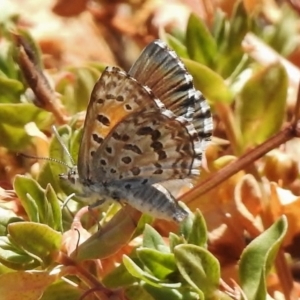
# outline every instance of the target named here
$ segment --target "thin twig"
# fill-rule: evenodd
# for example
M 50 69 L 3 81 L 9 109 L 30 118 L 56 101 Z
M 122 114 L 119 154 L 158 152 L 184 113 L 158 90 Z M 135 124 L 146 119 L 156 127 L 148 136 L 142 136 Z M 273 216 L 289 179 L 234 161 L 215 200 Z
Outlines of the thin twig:
M 37 100 L 35 103 L 38 107 L 40 107 L 53 114 L 58 124 L 65 124 L 68 118 L 64 112 L 63 112 L 61 103 L 58 100 L 55 94 L 55 92 L 50 86 L 47 80 L 42 71 L 38 65 L 35 57 L 35 53 L 31 49 L 28 43 L 19 34 L 13 33 L 14 38 L 15 36 L 16 43 L 19 48 L 17 59 L 18 63 L 23 74 L 29 86 L 32 90 L 35 95 Z
M 253 149 L 245 153 L 236 160 L 217 172 L 208 177 L 197 185 L 192 189 L 180 197 L 180 200 L 186 203 L 192 202 L 196 198 L 206 193 L 217 186 L 221 183 L 226 180 L 239 171 L 242 170 L 256 160 L 260 158 L 271 150 L 286 142 L 294 137 L 299 137 L 300 132 L 297 128 L 297 122 L 296 125 L 292 124 L 283 129 L 278 133 L 265 142 Z

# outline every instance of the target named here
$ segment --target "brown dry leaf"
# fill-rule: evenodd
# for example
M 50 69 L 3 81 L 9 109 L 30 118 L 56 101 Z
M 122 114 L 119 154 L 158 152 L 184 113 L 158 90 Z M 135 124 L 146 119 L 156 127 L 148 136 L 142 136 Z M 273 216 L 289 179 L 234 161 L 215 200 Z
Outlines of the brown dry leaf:
M 217 252 L 220 261 L 228 260 L 230 256 L 234 263 L 239 257 L 246 245 L 245 240 L 245 230 L 252 236 L 257 236 L 262 230 L 257 222 L 256 217 L 260 210 L 260 199 L 261 197 L 257 182 L 255 180 L 251 175 L 247 174 L 239 178 L 235 185 L 232 201 L 224 204 L 219 209 L 212 210 L 208 215 L 206 211 L 205 216 L 208 224 L 210 243 L 212 249 Z
M 239 182 L 243 179 L 244 174 L 243 170 L 228 179 L 216 188 L 201 196 L 190 201 L 188 197 L 189 193 L 181 199 L 187 203 L 192 211 L 200 209 L 204 216 L 206 221 L 209 233 L 210 248 L 218 257 L 221 261 L 225 260 L 234 261 L 238 258 L 245 246 L 244 231 L 244 226 L 236 226 L 237 222 L 240 222 L 238 208 L 234 200 L 236 196 L 235 191 Z M 209 167 L 212 169 L 217 170 L 222 168 L 237 158 L 230 156 L 224 156 L 220 159 L 218 159 Z M 206 176 L 204 170 L 202 176 Z M 227 256 L 229 252 L 231 256 Z
M 68 256 L 75 251 L 76 253 L 76 248 L 82 243 L 88 239 L 91 235 L 82 225 L 80 221 L 80 219 L 84 214 L 89 213 L 90 213 L 87 206 L 79 210 L 73 220 L 71 227 L 71 229 L 63 233 L 62 247 L 61 249 L 68 254 Z
M 95 24 L 89 12 L 84 12 L 76 18 L 65 19 L 57 17 L 51 10 L 54 4 L 54 0 L 45 0 L 42 4 L 38 1 L 30 0 L 12 0 L 17 12 L 20 14 L 20 25 L 28 29 L 35 39 L 40 44 L 48 67 L 51 68 L 57 68 L 63 65 L 79 65 L 92 60 L 104 62 L 108 64 L 115 65 L 115 59 L 98 27 Z M 77 45 L 85 45 L 82 47 L 77 47 Z
M 255 237 L 259 235 L 263 230 L 258 218 L 257 217 L 261 211 L 261 202 L 262 196 L 261 191 L 257 182 L 254 177 L 250 174 L 246 174 L 237 184 L 235 190 L 235 201 L 237 212 L 236 210 L 239 225 L 251 235 L 249 236 Z
M 286 246 L 292 243 L 294 237 L 300 234 L 300 221 L 299 217 L 300 205 L 300 198 L 294 195 L 288 190 L 280 188 L 277 184 L 271 182 L 270 190 L 271 194 L 270 197 L 271 199 L 270 204 L 270 208 L 274 222 L 283 214 L 288 218 L 289 229 L 285 237 L 284 244 Z
M 17 160 L 18 159 L 16 155 L 12 153 L 5 148 L 0 146 L 0 181 L 8 182 L 12 182 L 14 177 L 18 174 L 22 174 L 24 173 L 24 169 L 19 166 Z
M 8 190 L 1 187 L 0 188 L 0 204 L 3 209 L 10 211 L 17 215 L 17 216 L 22 218 L 25 220 L 27 219 L 27 215 L 25 211 L 23 206 L 21 205 L 19 200 L 14 190 Z
M 35 300 L 40 298 L 47 287 L 52 283 L 59 278 L 59 274 L 51 274 L 46 271 L 33 271 L 29 272 L 21 271 L 3 274 L 0 277 L 1 284 L 0 287 L 1 300 L 12 300 L 21 299 L 20 296 L 22 297 L 22 300 Z
M 88 1 L 89 0 L 57 0 L 52 9 L 54 13 L 55 13 L 60 16 L 66 17 L 70 17 L 75 16 L 83 12 L 86 8 Z

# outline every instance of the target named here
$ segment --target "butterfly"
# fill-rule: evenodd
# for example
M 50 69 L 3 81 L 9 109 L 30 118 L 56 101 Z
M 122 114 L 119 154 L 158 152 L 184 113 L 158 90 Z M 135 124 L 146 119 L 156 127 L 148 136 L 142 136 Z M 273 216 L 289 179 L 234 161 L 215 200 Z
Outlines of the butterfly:
M 155 40 L 144 49 L 140 56 L 127 73 L 116 67 L 106 67 L 93 89 L 87 110 L 78 157 L 78 164 L 66 174 L 62 174 L 60 177 L 71 182 L 92 207 L 112 199 L 121 203 L 126 203 L 142 212 L 146 213 L 158 218 L 180 222 L 189 214 L 176 201 L 170 192 L 160 183 L 168 181 L 188 178 L 199 175 L 203 151 L 212 134 L 212 118 L 209 106 L 201 93 L 194 88 L 192 76 L 188 73 L 184 65 L 174 52 L 163 41 Z

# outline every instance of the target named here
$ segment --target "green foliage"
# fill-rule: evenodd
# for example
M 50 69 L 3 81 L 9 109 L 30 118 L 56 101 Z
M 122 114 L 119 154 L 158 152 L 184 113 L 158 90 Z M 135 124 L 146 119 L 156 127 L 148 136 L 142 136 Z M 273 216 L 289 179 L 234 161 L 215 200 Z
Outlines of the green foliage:
M 139 282 L 141 283 L 140 293 L 130 296 L 130 299 L 140 299 L 145 292 L 168 299 L 172 297 L 178 298 L 183 295 L 188 299 L 205 299 L 209 299 L 217 290 L 220 277 L 218 261 L 200 244 L 205 244 L 206 240 L 206 233 L 204 220 L 199 211 L 195 216 L 192 215 L 185 220 L 181 227 L 181 232 L 186 232 L 187 236 L 183 233 L 184 239 L 181 239 L 181 243 L 172 248 L 167 246 L 158 232 L 148 225 L 145 227 L 144 234 L 143 245 L 136 250 L 135 254 L 131 257 L 127 256 L 123 256 L 123 264 L 118 267 L 114 271 L 104 278 L 103 283 L 108 287 L 115 288 L 117 277 L 120 285 L 126 287 L 126 295 L 128 288 L 130 292 L 132 286 Z M 188 244 L 187 239 L 194 241 L 197 245 Z M 205 237 L 200 237 L 202 232 Z M 180 240 L 179 235 L 176 240 Z M 174 239 L 175 234 L 172 234 Z
M 186 34 L 186 44 L 189 57 L 193 60 L 206 65 L 213 68 L 215 62 L 215 58 L 217 53 L 217 46 L 215 41 L 204 23 L 195 15 L 191 14 L 188 24 Z
M 51 185 L 47 185 L 46 189 L 44 189 L 34 180 L 30 178 L 23 176 L 18 175 L 15 180 L 14 185 L 15 190 L 25 210 L 30 221 L 40 223 L 46 224 L 53 228 L 53 229 L 60 230 L 62 229 L 61 208 L 60 208 L 57 196 L 54 191 Z
M 186 32 L 186 48 L 190 59 L 195 62 L 205 65 L 225 78 L 231 75 L 237 65 L 241 62 L 244 55 L 241 45 L 243 39 L 245 35 L 251 28 L 251 24 L 250 19 L 246 13 L 242 3 L 238 0 L 235 6 L 235 10 L 232 15 L 231 19 L 226 19 L 225 15 L 219 12 L 217 12 L 214 24 L 211 31 L 207 27 L 199 17 L 193 14 L 190 16 Z M 169 38 L 170 45 L 179 50 L 179 53 L 183 53 L 182 46 Z M 183 57 L 186 58 L 185 54 Z
M 261 143 L 276 133 L 282 126 L 285 116 L 285 109 L 288 84 L 288 78 L 285 70 L 281 64 L 274 64 L 262 69 L 254 74 L 245 84 L 237 97 L 235 113 L 238 127 L 242 133 L 243 139 L 242 143 L 245 148 L 251 146 Z
M 287 231 L 287 219 L 283 215 L 280 219 L 247 246 L 242 255 L 239 265 L 239 272 L 242 289 L 249 300 L 261 300 L 266 299 L 267 294 L 266 285 L 266 276 L 270 271 L 279 248 Z
M 86 109 L 91 92 L 96 80 L 100 77 L 100 71 L 103 71 L 104 69 L 103 65 L 95 65 L 89 65 L 77 68 L 73 67 L 67 69 L 68 75 L 59 82 L 56 88 L 58 92 L 62 94 L 62 101 L 65 105 L 68 111 L 72 114 L 82 111 Z
M 81 293 L 76 287 L 72 286 L 64 281 L 60 280 L 55 282 L 52 285 L 48 285 L 42 296 L 41 300 L 59 300 L 63 299 L 66 300 L 70 300 L 79 299 L 81 295 Z
M 9 236 L 14 243 L 23 249 L 31 256 L 38 260 L 40 259 L 44 264 L 50 264 L 52 261 L 54 252 L 58 251 L 60 249 L 61 241 L 61 234 L 55 231 L 48 226 L 47 225 L 30 222 L 19 222 L 8 225 Z M 38 239 L 39 243 L 35 243 Z
M 45 123 L 50 114 L 28 103 L 22 103 L 17 104 L 11 103 L 2 103 L 0 106 L 0 118 L 1 122 L 0 125 L 1 145 L 11 150 L 16 151 L 23 149 L 30 144 L 31 138 L 26 131 L 25 126 L 27 124 L 30 122 L 35 122 L 40 128 L 44 127 Z

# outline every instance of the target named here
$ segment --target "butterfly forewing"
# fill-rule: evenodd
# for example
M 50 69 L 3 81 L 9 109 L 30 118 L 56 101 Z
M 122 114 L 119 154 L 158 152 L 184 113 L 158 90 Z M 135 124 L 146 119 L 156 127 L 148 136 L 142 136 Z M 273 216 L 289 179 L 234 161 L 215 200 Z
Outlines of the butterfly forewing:
M 133 78 L 116 67 L 107 67 L 93 89 L 88 107 L 84 126 L 84 130 L 80 147 L 78 159 L 78 168 L 79 176 L 83 178 L 89 178 L 93 155 L 103 142 L 107 136 L 112 130 L 123 118 L 132 113 L 143 108 L 148 109 L 157 109 L 162 105 L 160 101 L 156 100 L 151 91 L 144 87 Z
M 194 111 L 195 103 L 198 97 L 198 94 L 194 88 L 192 77 L 187 71 L 185 67 L 178 57 L 175 52 L 168 48 L 168 47 L 163 41 L 156 40 L 147 46 L 129 71 L 129 74 L 148 87 L 152 90 L 156 97 L 162 101 L 166 107 L 178 116 L 183 116 L 187 118 L 191 118 Z
M 150 183 L 173 179 L 185 178 L 191 175 L 195 175 L 199 174 L 200 160 L 202 149 L 196 132 L 191 124 L 186 120 L 176 116 L 169 110 L 146 109 L 132 114 L 123 119 L 112 131 L 98 149 L 94 157 L 92 165 L 92 172 L 97 177 L 92 179 L 97 181 L 104 177 L 106 180 L 140 178 L 145 179 Z

